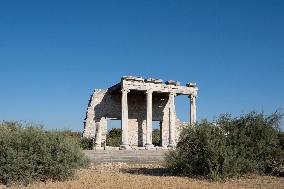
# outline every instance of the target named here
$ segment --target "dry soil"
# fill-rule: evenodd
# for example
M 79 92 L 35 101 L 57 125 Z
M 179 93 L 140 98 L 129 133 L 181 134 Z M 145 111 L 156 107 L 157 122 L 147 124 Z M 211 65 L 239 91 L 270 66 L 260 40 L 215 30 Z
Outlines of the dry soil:
M 137 164 L 115 163 L 109 163 L 105 164 L 93 165 L 88 169 L 80 170 L 75 178 L 71 180 L 62 182 L 53 182 L 49 181 L 45 183 L 41 182 L 32 184 L 26 187 L 20 186 L 12 186 L 11 188 L 51 189 L 90 189 L 126 188 L 127 189 L 160 189 L 164 188 L 189 189 L 199 189 L 204 188 L 221 189 L 231 189 L 236 188 L 241 189 L 245 188 L 270 189 L 284 189 L 284 178 L 267 176 L 262 176 L 252 175 L 248 177 L 240 179 L 231 179 L 225 182 L 212 182 L 207 180 L 187 178 L 187 177 L 170 176 L 166 174 L 162 166 L 158 164 Z M 6 188 L 6 187 L 0 184 L 0 189 Z

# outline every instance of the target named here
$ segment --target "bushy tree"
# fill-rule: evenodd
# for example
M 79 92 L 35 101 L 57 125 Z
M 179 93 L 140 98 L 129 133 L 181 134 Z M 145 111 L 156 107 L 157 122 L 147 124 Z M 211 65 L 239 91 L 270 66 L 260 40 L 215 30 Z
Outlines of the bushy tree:
M 81 137 L 79 140 L 80 147 L 84 150 L 92 150 L 94 146 L 94 139 L 92 138 Z
M 92 138 L 82 137 L 82 133 L 80 132 L 76 132 L 69 130 L 62 130 L 64 131 L 59 131 L 64 135 L 70 137 L 74 139 L 79 143 L 80 147 L 84 150 L 92 150 L 94 145 L 94 139 Z
M 106 138 L 106 145 L 108 146 L 119 147 L 121 145 L 121 141 L 122 131 L 120 128 L 113 128 L 109 131 L 108 132 Z
M 166 158 L 166 162 L 168 167 L 173 173 L 194 176 L 198 175 L 205 176 L 216 179 L 238 175 L 252 172 L 263 173 L 271 173 L 270 168 L 274 162 L 283 162 L 283 149 L 280 145 L 279 136 L 280 132 L 279 125 L 282 115 L 278 111 L 268 116 L 261 113 L 252 112 L 239 117 L 233 117 L 229 115 L 222 115 L 214 122 L 209 122 L 204 120 L 194 126 L 188 126 L 183 129 L 176 150 L 169 152 Z
M 0 182 L 5 184 L 18 183 L 26 184 L 36 180 L 44 181 L 49 179 L 56 180 L 64 180 L 73 176 L 75 169 L 79 168 L 82 166 L 87 165 L 87 160 L 81 151 L 77 141 L 70 137 L 68 137 L 60 132 L 55 131 L 51 132 L 47 132 L 37 125 L 25 125 L 15 122 L 4 122 L 0 124 Z
M 154 146 L 160 146 L 160 130 L 158 129 L 154 129 L 152 133 L 152 142 Z

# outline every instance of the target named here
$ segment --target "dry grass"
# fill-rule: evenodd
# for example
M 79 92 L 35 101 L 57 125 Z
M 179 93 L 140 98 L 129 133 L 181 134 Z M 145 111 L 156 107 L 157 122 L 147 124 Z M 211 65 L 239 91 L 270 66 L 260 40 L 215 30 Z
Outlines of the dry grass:
M 184 189 L 188 188 L 192 189 L 211 188 L 215 189 L 219 188 L 230 189 L 236 188 L 240 189 L 245 188 L 261 188 L 265 189 L 269 188 L 282 189 L 284 188 L 284 180 L 283 178 L 267 176 L 258 176 L 254 175 L 244 179 L 232 179 L 225 182 L 212 182 L 205 180 L 198 180 L 184 177 L 168 176 L 165 173 L 161 165 L 153 164 L 155 165 L 147 164 L 139 164 L 112 163 L 112 164 L 93 165 L 88 169 L 80 170 L 76 178 L 75 179 L 63 182 L 49 182 L 43 183 L 41 182 L 30 185 L 26 188 L 35 189 L 73 189 L 77 188 L 88 189 L 97 189 L 120 188 L 133 189 L 137 188 L 142 189 L 151 188 L 149 189 L 171 188 Z M 11 188 L 23 188 L 25 187 L 14 186 Z M 0 189 L 7 188 L 0 185 Z

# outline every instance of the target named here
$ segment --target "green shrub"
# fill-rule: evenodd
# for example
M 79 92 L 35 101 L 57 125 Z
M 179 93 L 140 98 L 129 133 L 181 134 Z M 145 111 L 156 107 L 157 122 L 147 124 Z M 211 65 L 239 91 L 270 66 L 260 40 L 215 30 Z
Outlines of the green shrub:
M 119 147 L 121 145 L 121 141 L 122 131 L 120 128 L 113 128 L 109 131 L 108 132 L 106 138 L 106 145 L 108 146 Z
M 69 136 L 78 140 L 80 140 L 82 136 L 82 134 L 83 133 L 74 131 L 68 130 L 64 130 L 60 132 L 63 132 L 61 133 L 67 136 Z
M 93 143 L 94 143 L 92 138 L 87 138 L 83 137 L 79 140 L 80 146 L 83 150 L 92 150 L 94 145 Z
M 154 129 L 152 133 L 152 142 L 154 146 L 160 146 L 160 130 L 158 129 Z
M 66 136 L 70 137 L 74 139 L 78 142 L 80 147 L 84 150 L 92 150 L 94 145 L 94 143 L 93 138 L 90 138 L 82 137 L 82 133 L 80 132 L 76 132 L 68 130 L 62 130 L 64 131 L 59 131 L 65 136 Z
M 37 125 L 27 125 L 23 126 L 21 123 L 13 122 L 4 122 L 0 124 L 0 182 L 7 185 L 14 183 L 27 184 L 35 180 L 45 181 L 49 179 L 54 180 L 64 180 L 74 175 L 75 169 L 79 168 L 87 164 L 87 160 L 81 151 L 77 141 L 64 135 L 60 132 L 47 132 Z
M 281 148 L 279 138 L 279 125 L 282 115 L 277 112 L 267 116 L 262 113 L 253 112 L 234 119 L 229 115 L 223 115 L 218 118 L 214 124 L 205 120 L 193 126 L 188 126 L 183 129 L 176 150 L 169 152 L 166 158 L 166 165 L 173 173 L 191 176 L 205 176 L 214 179 L 221 179 L 227 177 L 239 175 L 253 172 L 262 174 L 265 173 L 271 173 L 270 168 L 274 162 L 283 162 L 283 148 Z

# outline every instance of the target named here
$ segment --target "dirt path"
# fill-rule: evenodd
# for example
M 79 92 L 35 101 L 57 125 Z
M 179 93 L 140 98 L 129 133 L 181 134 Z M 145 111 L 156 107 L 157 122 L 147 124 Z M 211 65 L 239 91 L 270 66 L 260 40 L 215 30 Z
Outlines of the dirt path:
M 110 188 L 143 189 L 157 189 L 165 188 L 188 189 L 186 188 L 194 189 L 209 188 L 218 189 L 216 188 L 225 189 L 231 189 L 236 188 L 240 189 L 245 188 L 259 188 L 268 189 L 266 188 L 280 189 L 284 189 L 284 179 L 279 177 L 259 176 L 251 176 L 251 178 L 231 180 L 222 183 L 206 181 L 207 180 L 197 180 L 184 177 L 167 176 L 162 166 L 157 164 L 137 164 L 115 163 L 106 163 L 108 164 L 93 165 L 88 169 L 80 170 L 77 175 L 73 180 L 62 182 L 35 183 L 27 187 L 33 189 L 76 189 L 80 188 L 85 189 L 106 189 Z M 0 185 L 0 189 L 7 188 Z M 24 188 L 22 187 L 11 187 L 14 188 Z

